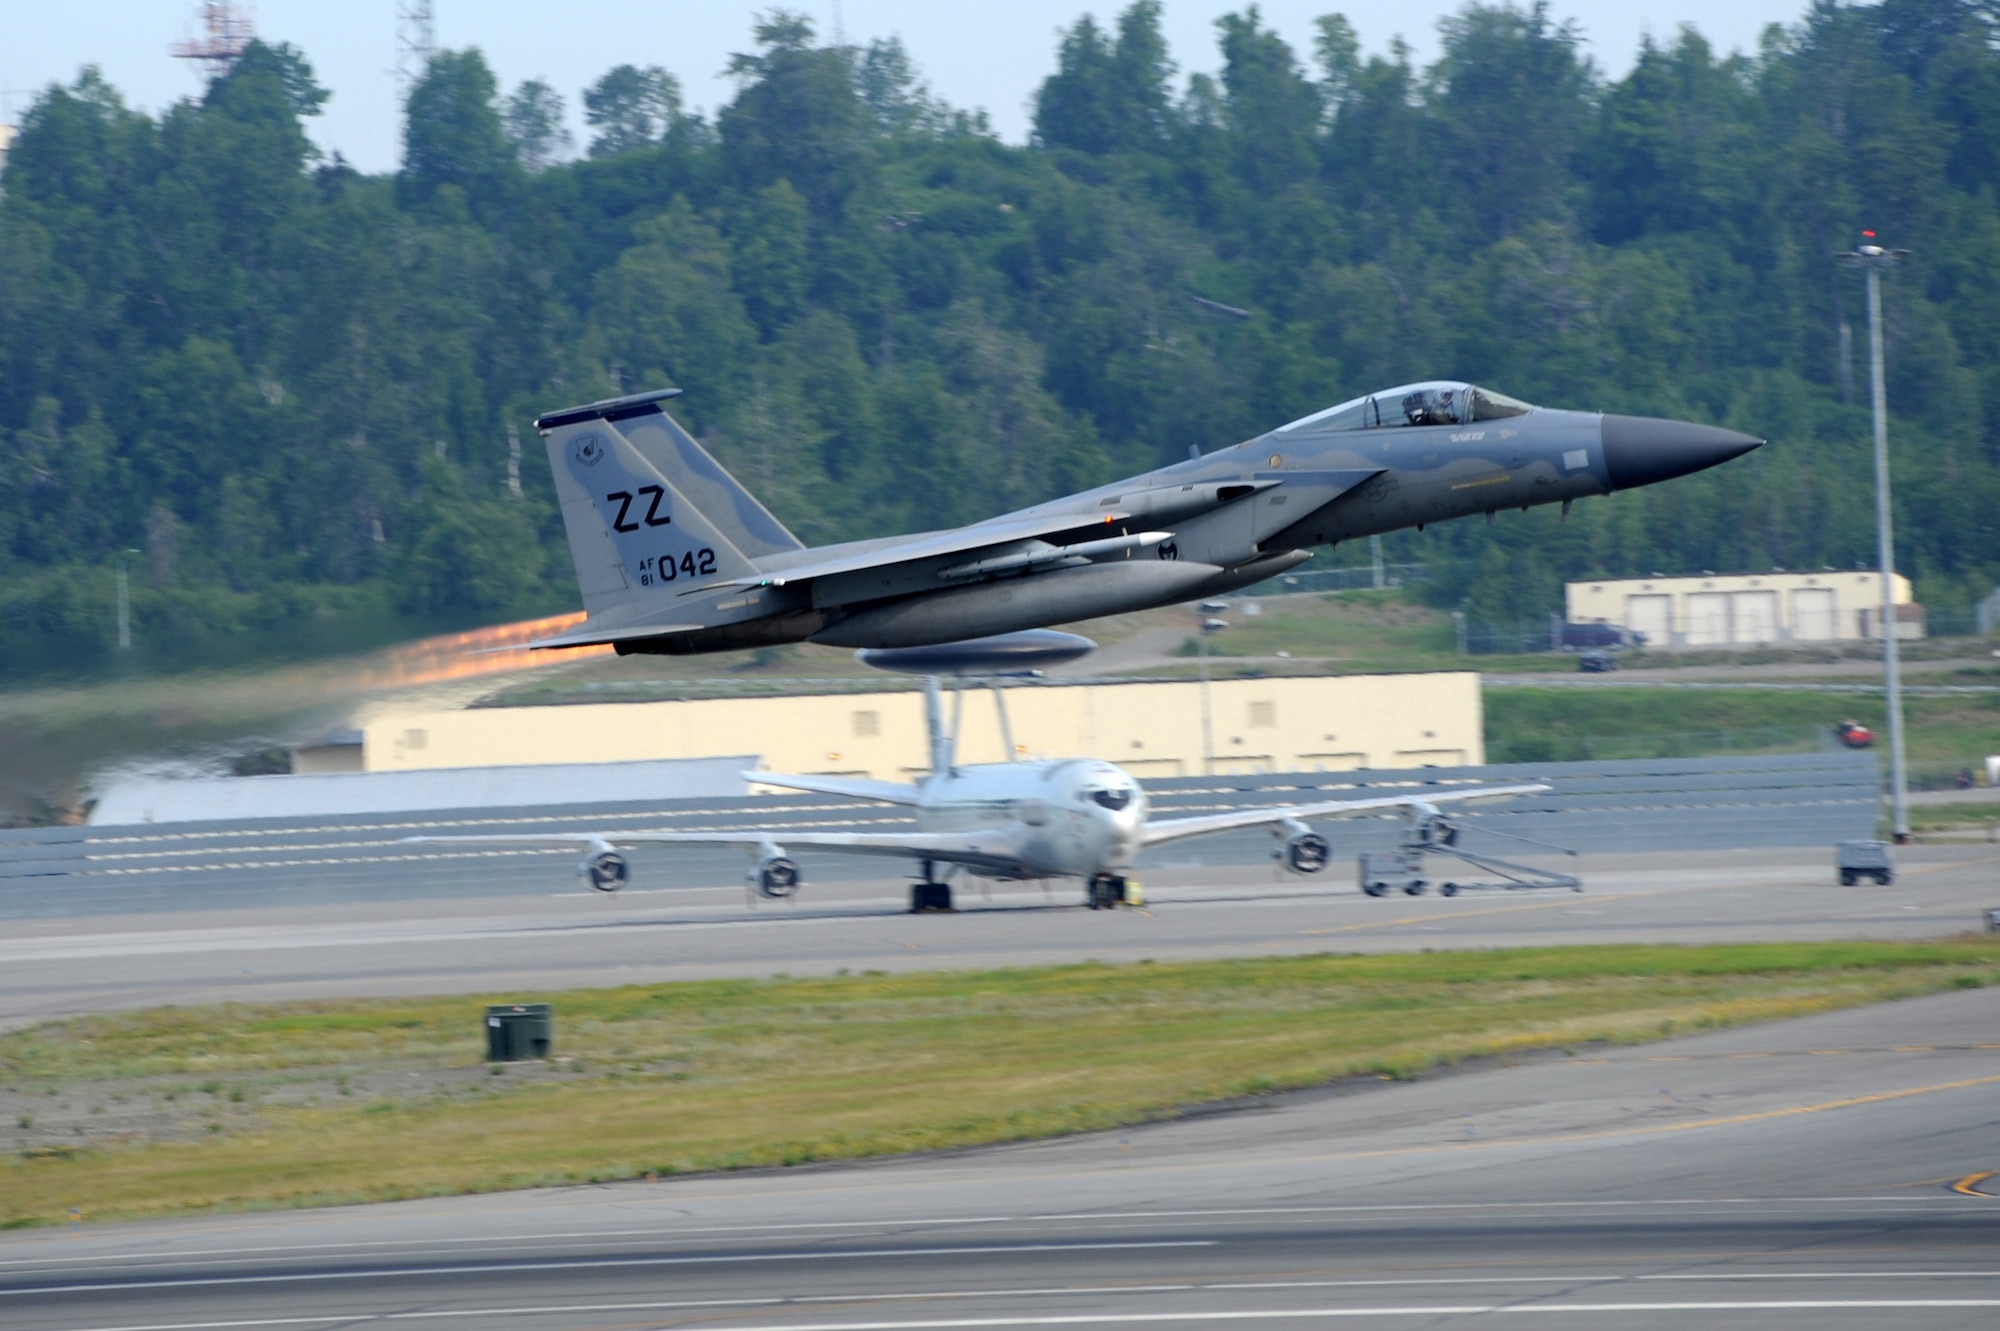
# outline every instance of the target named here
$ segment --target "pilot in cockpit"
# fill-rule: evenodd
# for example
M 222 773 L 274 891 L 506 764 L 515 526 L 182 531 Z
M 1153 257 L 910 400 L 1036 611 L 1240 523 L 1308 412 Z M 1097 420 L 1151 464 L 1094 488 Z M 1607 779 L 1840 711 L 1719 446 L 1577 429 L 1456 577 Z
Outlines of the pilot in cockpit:
M 1455 400 L 1455 389 L 1422 389 L 1409 393 L 1402 398 L 1402 407 L 1407 423 L 1412 426 L 1451 424 L 1459 423 Z

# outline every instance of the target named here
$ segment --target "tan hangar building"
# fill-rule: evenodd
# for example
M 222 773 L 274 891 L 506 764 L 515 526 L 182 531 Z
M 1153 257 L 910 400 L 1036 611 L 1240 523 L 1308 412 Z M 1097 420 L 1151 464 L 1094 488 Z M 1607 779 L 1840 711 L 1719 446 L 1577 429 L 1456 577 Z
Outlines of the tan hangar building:
M 1644 635 L 1645 645 L 1656 647 L 1689 647 L 1871 639 L 1880 636 L 1881 585 L 1877 572 L 1859 571 L 1609 580 L 1566 583 L 1566 619 L 1571 623 L 1605 623 Z M 1923 637 L 1922 607 L 1913 602 L 1909 579 L 1896 574 L 1893 584 L 1898 639 Z
M 1476 672 L 1393 675 L 1236 679 L 1206 685 L 1209 744 L 1204 742 L 1204 686 L 1196 681 L 1020 685 L 1004 689 L 1016 753 L 1023 757 L 1091 756 L 1118 763 L 1142 778 L 1263 772 L 1476 765 L 1484 763 L 1482 699 Z M 922 693 L 906 691 L 605 704 L 483 708 L 385 715 L 362 727 L 360 768 L 372 772 L 542 764 L 585 763 L 760 754 L 764 770 L 908 780 L 929 771 Z M 1007 755 L 998 712 L 987 689 L 965 689 L 959 758 L 968 763 L 1000 761 Z

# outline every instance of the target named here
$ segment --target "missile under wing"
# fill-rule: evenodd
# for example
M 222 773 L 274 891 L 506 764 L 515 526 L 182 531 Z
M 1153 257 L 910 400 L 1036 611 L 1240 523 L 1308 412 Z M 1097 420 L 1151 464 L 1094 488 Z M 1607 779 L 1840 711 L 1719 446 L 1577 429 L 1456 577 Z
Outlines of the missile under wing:
M 1353 399 L 1244 441 L 1155 471 L 959 528 L 807 549 L 665 411 L 674 388 L 603 401 L 539 417 L 588 618 L 574 630 L 534 645 L 555 648 L 610 643 L 621 653 L 691 654 L 801 641 L 865 648 L 921 647 L 1205 598 L 1263 581 L 1308 559 L 1314 546 L 1476 514 L 1578 499 L 1662 481 L 1722 463 L 1761 444 L 1754 436 L 1691 423 L 1537 407 L 1476 385 L 1434 380 Z

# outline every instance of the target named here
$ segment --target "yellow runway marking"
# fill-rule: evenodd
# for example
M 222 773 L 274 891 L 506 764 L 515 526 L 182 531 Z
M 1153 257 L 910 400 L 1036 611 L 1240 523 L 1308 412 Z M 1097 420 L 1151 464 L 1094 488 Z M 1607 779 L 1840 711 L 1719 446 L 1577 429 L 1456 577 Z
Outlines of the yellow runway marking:
M 1979 1190 L 1977 1184 L 1996 1176 L 1995 1170 L 1971 1174 L 1952 1183 L 1951 1188 L 1953 1192 L 1968 1196 L 1989 1197 L 1993 1195 Z
M 1935 1093 L 2000 1084 L 2000 1074 L 1821 1102 L 1676 1124 L 1489 1141 L 1481 1143 L 1458 1143 L 1427 1147 L 1391 1148 L 1375 1151 L 1302 1157 L 1315 1160 L 1365 1159 L 1402 1155 L 1438 1153 L 1661 1135 L 1776 1120 L 1841 1109 L 1883 1103 Z M 1992 1194 L 1968 1192 L 1964 1195 L 1988 1197 Z M 1977 1180 L 1991 1175 L 1973 1176 Z
M 1937 864 L 1926 865 L 1899 871 L 1899 876 L 1906 877 L 1938 872 L 1948 869 L 1967 867 L 1984 864 L 2000 863 L 2000 856 L 1989 856 L 1970 860 L 1941 862 Z
M 1488 915 L 1553 909 L 1576 904 L 1573 894 L 1560 900 L 1455 912 L 1445 915 L 1428 915 L 1412 916 L 1300 931 L 1301 936 L 1333 934 L 1411 924 L 1435 923 L 1442 919 L 1453 921 Z M 1655 889 L 1617 896 L 1593 898 L 1596 902 L 1621 901 L 1673 891 L 1700 889 Z

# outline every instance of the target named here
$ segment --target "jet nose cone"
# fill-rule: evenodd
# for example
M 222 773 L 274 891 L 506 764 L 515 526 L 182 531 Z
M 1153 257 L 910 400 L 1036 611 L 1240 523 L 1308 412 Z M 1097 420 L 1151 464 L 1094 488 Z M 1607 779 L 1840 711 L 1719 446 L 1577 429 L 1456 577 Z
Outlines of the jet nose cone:
M 1602 419 L 1602 444 L 1611 489 L 1623 490 L 1651 484 L 1712 467 L 1761 446 L 1764 440 L 1722 428 L 1669 420 L 1605 414 Z

